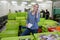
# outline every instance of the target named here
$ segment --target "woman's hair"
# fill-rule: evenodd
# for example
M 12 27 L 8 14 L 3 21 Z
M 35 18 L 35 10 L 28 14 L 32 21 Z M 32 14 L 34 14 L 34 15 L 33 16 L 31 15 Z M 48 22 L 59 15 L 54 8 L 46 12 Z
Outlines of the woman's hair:
M 39 8 L 39 5 L 38 4 L 34 4 L 33 6 L 37 5 Z
M 32 5 L 31 11 L 33 11 L 33 7 L 36 5 L 37 5 L 39 9 L 39 5 L 37 4 L 33 4 L 35 5 Z

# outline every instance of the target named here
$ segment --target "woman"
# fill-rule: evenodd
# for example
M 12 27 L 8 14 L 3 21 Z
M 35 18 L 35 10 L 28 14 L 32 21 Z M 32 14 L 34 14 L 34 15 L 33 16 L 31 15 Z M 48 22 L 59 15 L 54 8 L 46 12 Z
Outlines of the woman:
M 31 33 L 37 33 L 38 31 L 38 23 L 40 19 L 40 12 L 38 12 L 39 5 L 38 4 L 34 4 L 36 5 L 33 5 L 33 10 L 28 12 L 27 25 L 26 24 L 27 29 L 21 34 L 21 36 L 28 35 Z M 29 23 L 33 25 L 29 28 L 29 26 L 28 28 L 29 24 L 28 26 Z

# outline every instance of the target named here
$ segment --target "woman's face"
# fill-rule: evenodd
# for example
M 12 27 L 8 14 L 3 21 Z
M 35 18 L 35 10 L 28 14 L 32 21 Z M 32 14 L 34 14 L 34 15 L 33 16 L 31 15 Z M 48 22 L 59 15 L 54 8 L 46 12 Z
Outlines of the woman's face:
M 33 8 L 34 11 L 38 11 L 39 6 L 38 5 L 34 5 Z

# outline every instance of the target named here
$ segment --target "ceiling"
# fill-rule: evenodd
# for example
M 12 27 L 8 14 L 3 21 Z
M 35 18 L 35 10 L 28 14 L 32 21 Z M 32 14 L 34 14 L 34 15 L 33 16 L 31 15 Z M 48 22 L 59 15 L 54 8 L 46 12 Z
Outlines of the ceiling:
M 35 0 L 5 0 L 11 3 L 11 1 L 17 1 L 18 4 L 22 4 L 21 3 L 26 1 L 29 5 L 31 2 L 41 3 L 39 2 L 38 2 Z M 56 1 L 60 1 L 60 0 L 50 0 L 55 2 Z M 43 2 L 46 1 L 51 1 L 49 0 L 43 0 Z M 0 0 L 0 1 L 4 1 L 2 0 Z
M 15 1 L 19 2 L 26 1 L 35 2 L 37 0 L 6 0 L 10 2 L 11 1 Z M 50 0 L 53 1 L 60 1 L 60 0 Z M 47 1 L 49 0 L 45 0 L 43 1 Z M 0 0 L 1 1 L 3 0 Z
M 5 0 L 11 3 L 11 1 L 17 1 L 18 4 L 22 4 L 21 3 L 26 1 L 29 5 L 31 2 L 41 3 L 39 2 L 38 2 L 35 0 Z M 43 2 L 45 1 L 49 1 L 47 0 L 43 0 Z M 0 1 L 4 1 L 2 0 L 0 0 Z
M 36 0 L 6 0 L 10 2 L 13 1 L 21 2 L 25 1 L 32 2 L 36 2 Z M 42 0 L 45 1 L 49 1 L 47 0 Z M 3 0 L 0 0 L 1 1 Z

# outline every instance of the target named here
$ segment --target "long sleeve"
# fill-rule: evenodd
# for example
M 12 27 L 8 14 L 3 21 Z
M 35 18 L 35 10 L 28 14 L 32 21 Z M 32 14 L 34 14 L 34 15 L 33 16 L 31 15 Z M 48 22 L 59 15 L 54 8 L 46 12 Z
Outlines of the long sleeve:
M 27 17 L 26 23 L 27 22 L 28 25 L 29 21 L 29 11 Z
M 37 16 L 35 20 L 37 21 L 35 22 L 38 22 L 40 21 L 40 13 L 38 13 L 38 18 Z

